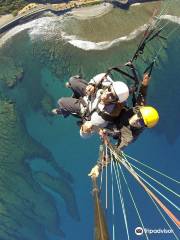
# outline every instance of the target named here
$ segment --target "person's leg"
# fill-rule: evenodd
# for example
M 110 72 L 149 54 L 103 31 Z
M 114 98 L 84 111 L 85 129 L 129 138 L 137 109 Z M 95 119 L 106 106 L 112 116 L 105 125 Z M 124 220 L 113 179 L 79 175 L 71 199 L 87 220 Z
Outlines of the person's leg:
M 82 97 L 86 95 L 86 88 L 88 84 L 86 81 L 78 76 L 72 76 L 69 80 L 66 85 L 70 88 L 71 88 L 74 94 L 74 97 L 77 98 Z
M 64 117 L 68 117 L 70 115 L 76 115 L 80 117 L 81 113 L 80 108 L 80 101 L 81 100 L 70 97 L 63 97 L 58 100 L 58 105 L 57 114 L 60 114 L 64 116 Z

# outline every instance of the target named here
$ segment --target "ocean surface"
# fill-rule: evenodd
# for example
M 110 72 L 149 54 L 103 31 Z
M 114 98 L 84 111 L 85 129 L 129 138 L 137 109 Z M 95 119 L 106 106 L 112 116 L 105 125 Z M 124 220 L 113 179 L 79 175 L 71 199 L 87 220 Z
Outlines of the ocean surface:
M 94 217 L 91 180 L 87 175 L 97 161 L 100 141 L 97 135 L 85 140 L 80 138 L 79 129 L 73 117 L 65 118 L 50 115 L 51 109 L 56 107 L 57 101 L 61 96 L 71 96 L 71 91 L 65 88 L 65 82 L 73 75 L 80 74 L 88 81 L 96 74 L 106 71 L 109 67 L 123 63 L 130 59 L 134 53 L 145 29 L 153 14 L 155 7 L 160 15 L 160 25 L 163 29 L 162 34 L 167 40 L 155 39 L 148 44 L 143 56 L 138 59 L 136 65 L 140 76 L 155 56 L 156 62 L 148 92 L 148 103 L 156 107 L 160 115 L 160 121 L 157 127 L 145 130 L 139 139 L 125 149 L 125 153 L 176 179 L 179 179 L 180 139 L 180 56 L 180 1 L 174 1 L 155 2 L 132 5 L 129 9 L 112 8 L 103 15 L 93 17 L 88 15 L 81 17 L 71 14 L 58 16 L 48 13 L 39 18 L 18 26 L 6 33 L 0 40 L 0 88 L 1 98 L 11 100 L 15 106 L 15 110 L 26 135 L 33 140 L 37 148 L 41 145 L 52 155 L 54 163 L 50 166 L 49 154 L 46 159 L 35 154 L 24 155 L 23 164 L 31 178 L 26 179 L 26 174 L 23 175 L 23 180 L 34 186 L 35 183 L 47 197 L 43 202 L 43 215 L 39 216 L 35 210 L 41 207 L 41 201 L 37 200 L 31 205 L 19 205 L 18 198 L 11 208 L 6 208 L 6 202 L 0 201 L 3 208 L 8 209 L 9 219 L 13 215 L 14 221 L 6 229 L 6 219 L 1 220 L 5 227 L 0 230 L 0 239 L 36 240 L 78 239 L 93 240 L 93 225 Z M 132 177 L 125 173 L 134 197 L 145 227 L 149 229 L 171 229 L 164 221 L 149 197 L 138 185 Z M 112 216 L 111 206 L 105 213 L 108 219 L 109 231 L 112 239 L 112 227 L 114 223 L 115 239 L 128 239 L 117 189 L 115 190 L 115 216 Z M 122 179 L 122 186 L 129 229 L 130 239 L 146 239 L 145 235 L 137 236 L 134 231 L 140 224 L 125 184 Z M 178 192 L 178 184 L 147 170 L 149 174 Z M 34 198 L 33 191 L 29 196 L 26 185 L 21 184 L 19 198 L 29 203 Z M 23 69 L 23 74 L 14 87 L 8 88 L 4 80 L 10 78 L 15 79 L 17 68 Z M 148 234 L 149 239 L 166 240 L 176 239 L 172 233 L 166 234 Z M 171 193 L 161 190 L 167 197 L 177 204 L 179 199 Z M 178 216 L 178 210 L 170 204 L 165 199 L 161 198 L 174 214 Z M 19 146 L 17 136 L 17 149 L 26 148 L 30 151 L 31 145 L 23 144 Z M 178 237 L 177 228 L 166 215 L 166 218 Z M 12 181 L 11 188 L 18 192 L 18 183 Z M 56 218 L 49 214 L 49 205 L 57 214 Z M 12 171 L 7 171 L 6 179 L 13 179 Z M 11 190 L 7 190 L 6 199 L 11 198 Z M 25 224 L 16 224 L 23 217 Z M 102 203 L 105 204 L 104 191 L 102 191 Z M 111 189 L 109 185 L 109 202 L 111 202 Z M 12 152 L 10 157 L 15 157 L 16 152 Z M 13 211 L 18 205 L 19 211 Z M 128 79 L 119 78 L 129 83 Z M 50 221 L 57 226 L 50 226 Z M 58 227 L 63 232 L 58 234 Z M 46 224 L 42 218 L 47 218 Z M 17 164 L 13 163 L 12 170 Z M 35 230 L 35 225 L 40 228 Z M 59 166 L 58 171 L 55 164 Z M 7 74 L 3 75 L 4 70 Z

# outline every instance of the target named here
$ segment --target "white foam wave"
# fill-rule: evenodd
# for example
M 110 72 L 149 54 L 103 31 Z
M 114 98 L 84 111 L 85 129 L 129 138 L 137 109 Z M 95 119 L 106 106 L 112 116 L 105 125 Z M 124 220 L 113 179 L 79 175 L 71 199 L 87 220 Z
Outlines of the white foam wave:
M 176 16 L 168 15 L 163 15 L 159 18 L 163 19 L 168 20 L 175 23 L 180 24 L 180 17 Z
M 60 22 L 60 17 L 41 17 L 43 18 L 36 19 L 31 21 L 17 26 L 13 28 L 3 35 L 0 40 L 0 46 L 2 46 L 10 39 L 19 33 L 23 31 L 27 30 L 28 33 L 32 41 L 38 38 L 42 37 L 46 39 L 52 37 L 54 37 L 55 33 L 55 28 L 58 29 L 58 22 Z
M 57 16 L 55 17 L 51 17 L 45 18 L 41 21 L 36 22 L 36 26 L 32 28 L 28 31 L 30 37 L 32 41 L 42 38 L 41 39 L 47 40 L 56 38 L 56 40 L 61 38 L 61 32 L 62 16 Z
M 132 6 L 130 7 L 136 6 L 140 6 L 142 4 L 140 3 L 135 3 L 130 5 Z
M 135 38 L 142 32 L 146 29 L 147 25 L 145 24 L 141 26 L 140 27 L 129 34 L 113 40 L 113 41 L 96 42 L 95 42 L 80 40 L 77 39 L 76 36 L 72 35 L 70 36 L 66 36 L 64 33 L 62 37 L 67 40 L 68 40 L 68 42 L 74 46 L 82 49 L 87 51 L 88 50 L 104 50 L 116 45 L 120 42 L 130 41 L 131 40 Z
M 51 39 L 63 39 L 71 44 L 76 47 L 87 51 L 88 50 L 102 50 L 107 49 L 118 44 L 120 42 L 129 41 L 137 37 L 141 32 L 145 30 L 146 26 L 146 24 L 140 27 L 129 34 L 113 40 L 114 41 L 95 42 L 87 41 L 79 39 L 78 40 L 78 36 L 70 35 L 69 37 L 66 33 L 62 32 L 61 26 L 62 26 L 64 16 L 45 16 L 47 17 L 42 17 L 23 24 L 17 26 L 10 30 L 6 33 L 0 38 L 0 48 L 6 42 L 13 37 L 19 33 L 25 30 L 27 30 L 31 40 L 34 41 L 38 39 L 46 39 L 44 40 Z M 168 15 L 164 15 L 160 17 L 162 18 L 175 23 L 180 24 L 180 17 L 176 16 Z
M 68 40 L 69 43 L 76 47 L 87 51 L 90 50 L 104 50 L 116 45 L 121 42 L 128 41 L 129 41 L 136 38 L 139 34 L 145 30 L 147 26 L 145 23 L 142 27 L 141 25 L 140 27 L 129 34 L 113 40 L 113 41 L 96 42 L 86 41 L 77 39 L 77 37 L 73 35 L 71 36 L 67 36 L 64 34 L 63 33 L 63 38 L 67 40 Z M 180 17 L 171 15 L 163 15 L 159 18 L 163 19 L 179 24 L 180 24 Z

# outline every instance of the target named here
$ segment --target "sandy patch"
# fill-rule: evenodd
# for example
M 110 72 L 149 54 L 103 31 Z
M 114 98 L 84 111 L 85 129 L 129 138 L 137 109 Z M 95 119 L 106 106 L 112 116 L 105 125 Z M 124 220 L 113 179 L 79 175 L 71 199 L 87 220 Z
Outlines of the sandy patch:
M 108 3 L 101 3 L 103 4 L 99 4 L 97 5 L 91 6 L 75 9 L 72 10 L 72 15 L 77 18 L 82 19 L 92 18 L 101 16 L 108 13 L 108 12 L 112 10 L 113 7 L 112 4 Z
M 1 15 L 0 18 L 0 28 L 2 26 L 11 20 L 13 20 L 14 16 L 11 14 L 7 14 L 5 15 Z

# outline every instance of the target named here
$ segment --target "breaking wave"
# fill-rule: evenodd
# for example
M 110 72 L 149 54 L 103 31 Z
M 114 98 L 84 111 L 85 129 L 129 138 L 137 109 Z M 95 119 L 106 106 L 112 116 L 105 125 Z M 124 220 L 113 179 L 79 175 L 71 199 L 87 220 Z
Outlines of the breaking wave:
M 168 15 L 163 15 L 159 18 L 163 19 L 168 20 L 175 23 L 180 24 L 180 17 L 176 16 Z
M 135 3 L 130 5 L 132 6 L 130 7 L 139 6 L 141 5 L 141 3 Z
M 110 48 L 113 46 L 117 45 L 120 42 L 130 41 L 130 40 L 134 39 L 142 32 L 146 29 L 147 25 L 145 23 L 144 25 L 135 30 L 129 34 L 113 40 L 114 41 L 110 41 L 98 42 L 99 43 L 89 41 L 79 40 L 78 40 L 76 36 L 72 35 L 70 36 L 66 36 L 64 33 L 63 38 L 67 40 L 68 40 L 69 43 L 76 47 L 80 48 L 84 50 L 102 50 Z
M 25 31 L 29 34 L 30 38 L 32 41 L 40 38 L 46 40 L 52 38 L 56 37 L 61 36 L 60 32 L 58 29 L 59 25 L 60 27 L 62 17 L 60 16 L 51 16 L 49 17 L 45 17 L 39 18 L 23 24 L 17 26 L 13 28 L 3 35 L 0 40 L 0 46 L 4 45 L 9 39 L 13 38 L 13 37 L 21 32 Z
M 147 26 L 147 24 L 142 25 L 144 26 L 140 26 L 140 27 L 129 34 L 113 40 L 114 41 L 96 42 L 86 41 L 77 39 L 76 36 L 65 36 L 64 34 L 64 38 L 68 40 L 68 42 L 74 46 L 82 49 L 87 51 L 90 50 L 102 50 L 110 48 L 113 46 L 114 46 L 121 42 L 129 41 L 136 38 L 139 34 L 145 30 Z M 176 16 L 168 15 L 163 15 L 159 18 L 163 19 L 168 20 L 175 23 L 180 24 L 180 17 Z
M 134 39 L 142 32 L 146 29 L 147 25 L 145 24 L 141 26 L 132 32 L 127 35 L 123 36 L 120 37 L 111 41 L 95 42 L 90 41 L 81 39 L 78 39 L 78 36 L 72 35 L 68 35 L 64 32 L 62 30 L 63 19 L 67 16 L 57 16 L 53 14 L 51 15 L 53 16 L 45 16 L 17 26 L 10 30 L 1 37 L 0 42 L 0 47 L 10 39 L 19 33 L 26 30 L 32 42 L 40 39 L 43 40 L 50 40 L 48 39 L 57 40 L 63 40 L 78 48 L 82 49 L 86 51 L 93 50 L 104 50 L 112 47 L 117 45 L 121 42 L 125 42 Z M 176 16 L 168 15 L 164 15 L 160 18 L 179 24 L 180 24 L 180 17 Z

